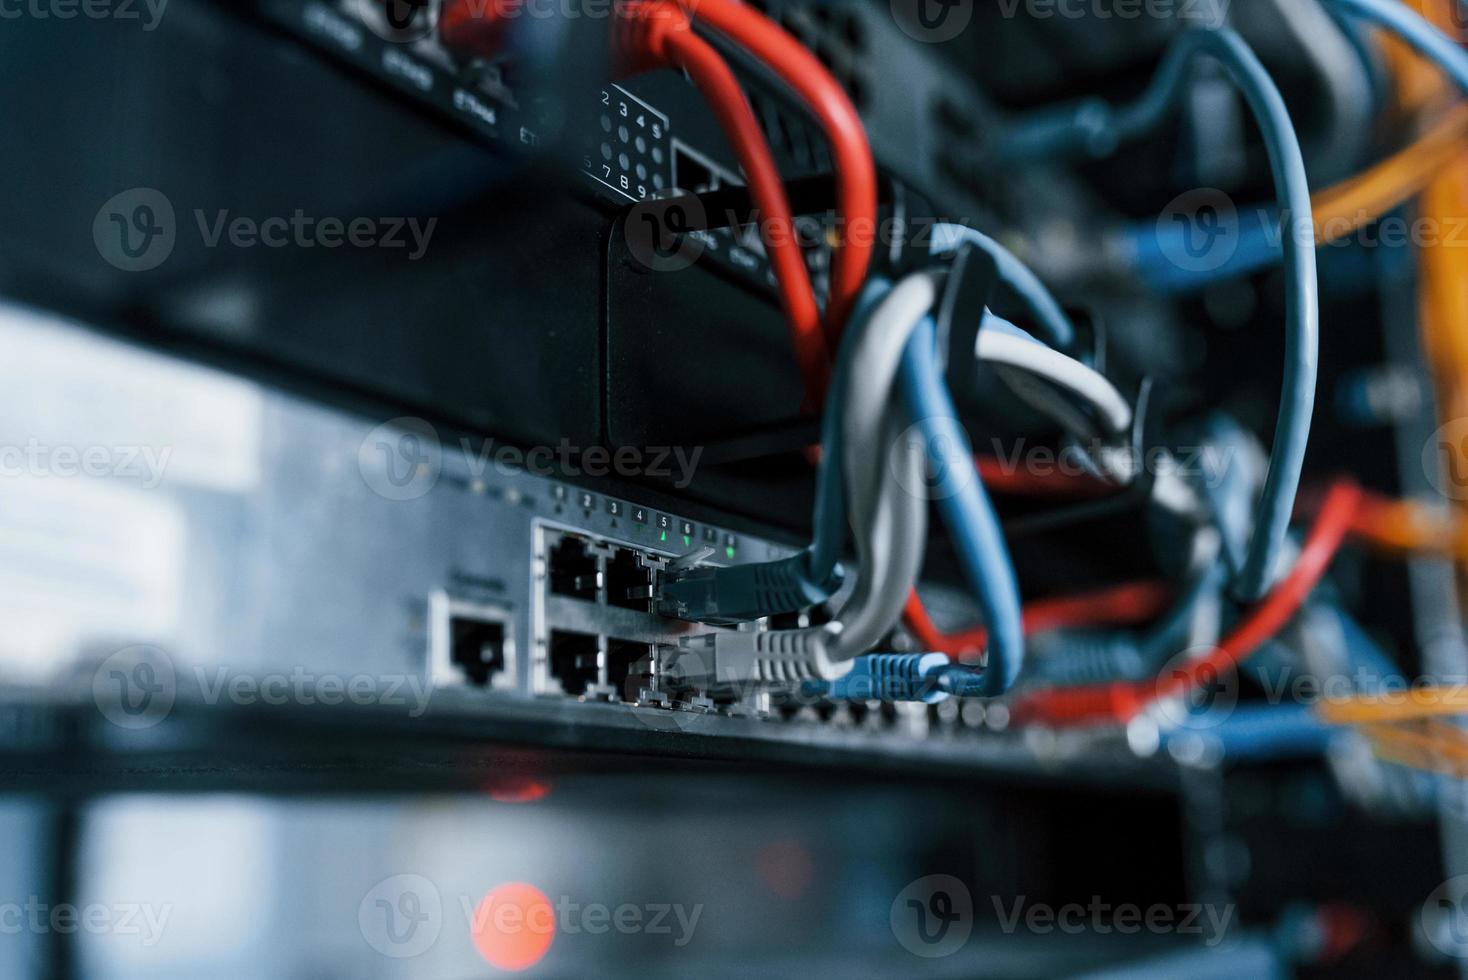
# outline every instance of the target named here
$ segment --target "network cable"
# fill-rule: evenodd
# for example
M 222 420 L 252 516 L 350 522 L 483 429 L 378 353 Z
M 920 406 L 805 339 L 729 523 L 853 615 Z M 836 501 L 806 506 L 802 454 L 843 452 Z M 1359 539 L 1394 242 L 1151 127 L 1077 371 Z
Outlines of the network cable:
M 888 282 L 877 280 L 869 284 L 859 299 L 850 329 L 843 335 L 825 399 L 820 437 L 821 452 L 816 465 L 811 545 L 793 556 L 775 561 L 724 566 L 702 565 L 677 565 L 661 575 L 656 593 L 661 612 L 671 617 L 718 623 L 737 623 L 810 608 L 829 599 L 841 586 L 843 574 L 839 561 L 847 537 L 848 519 L 845 470 L 846 442 L 843 411 L 851 385 L 852 361 L 869 325 L 871 314 L 892 289 Z
M 925 319 L 902 356 L 903 392 L 911 416 L 921 428 L 933 472 L 938 479 L 933 492 L 959 556 L 960 563 L 978 603 L 988 633 L 988 657 L 985 669 L 983 693 L 992 697 L 1011 688 L 1023 665 L 1024 639 L 1018 587 L 1008 549 L 991 504 L 974 468 L 973 454 L 941 374 L 935 324 Z
M 1439 65 L 1458 87 L 1468 94 L 1468 52 L 1419 13 L 1398 0 L 1323 0 L 1327 4 L 1347 14 L 1391 31 L 1414 48 L 1423 56 Z
M 883 293 L 884 284 L 874 284 L 872 292 L 881 293 L 872 312 L 842 346 L 851 350 L 849 364 L 841 365 L 839 390 L 847 393 L 841 404 L 831 404 L 827 418 L 840 418 L 842 451 L 839 460 L 824 459 L 827 488 L 833 466 L 843 468 L 858 557 L 856 585 L 830 623 L 802 629 L 767 631 L 723 630 L 682 641 L 677 658 L 679 674 L 709 684 L 800 684 L 837 681 L 853 669 L 853 663 L 895 627 L 920 570 L 927 539 L 927 500 L 916 491 L 923 483 L 923 446 L 901 435 L 905 423 L 893 407 L 899 365 L 911 338 L 937 298 L 934 279 L 917 273 Z
M 1051 345 L 1061 351 L 1069 350 L 1074 343 L 1075 331 L 1072 323 L 1055 297 L 1039 278 L 1015 255 L 994 239 L 966 225 L 939 223 L 932 228 L 930 254 L 940 258 L 955 251 L 964 244 L 973 245 L 992 259 L 998 278 L 1026 303 L 1036 324 L 1044 330 Z
M 832 657 L 844 660 L 864 653 L 885 636 L 901 617 L 906 596 L 919 574 L 925 545 L 927 502 L 919 492 L 923 483 L 920 447 L 902 434 L 906 424 L 894 406 L 900 365 L 938 295 L 935 277 L 919 272 L 898 282 L 872 312 L 853 355 L 843 421 L 847 491 L 861 572 L 854 597 L 836 618 L 843 623 L 831 640 Z M 897 462 L 889 463 L 889 453 L 896 455 Z
M 1084 400 L 1105 420 L 1111 436 L 1122 434 L 1131 424 L 1132 410 L 1110 381 L 1094 369 L 1047 346 L 1014 325 L 984 309 L 974 354 L 982 360 L 993 361 L 1012 389 L 1071 432 L 1085 429 L 1088 425 L 1067 400 L 1030 381 L 1037 377 Z M 1025 299 L 1036 322 L 1046 326 L 1055 341 L 1069 345 L 1073 339 L 1073 327 L 1044 284 L 1019 259 L 988 236 L 962 225 L 940 224 L 935 229 L 931 252 L 942 257 L 963 244 L 972 244 L 992 257 L 999 278 Z M 971 651 L 975 630 L 945 635 L 934 626 L 917 592 L 908 597 L 905 616 L 908 627 L 927 648 L 957 656 Z M 980 489 L 986 481 L 1011 491 L 1032 492 L 1038 487 L 1050 491 L 1076 491 L 1075 481 L 1037 483 L 1024 472 L 1011 472 L 993 460 L 978 458 L 973 460 Z M 1088 495 L 1107 485 L 1097 479 L 1082 485 Z
M 875 166 L 861 118 L 842 87 L 810 50 L 752 7 L 736 0 L 678 0 L 696 29 L 708 27 L 752 54 L 804 102 L 821 126 L 830 144 L 841 222 L 832 259 L 830 295 L 825 318 L 828 344 L 833 347 L 866 281 L 877 235 L 877 182 Z
M 1459 105 L 1445 114 L 1412 144 L 1354 177 L 1314 194 L 1312 202 L 1317 247 L 1346 239 L 1368 223 L 1375 221 L 1422 191 L 1432 179 L 1450 163 L 1468 153 L 1468 105 Z M 1218 281 L 1244 276 L 1277 263 L 1283 255 L 1278 235 L 1270 229 L 1277 227 L 1277 212 L 1270 207 L 1241 208 L 1233 231 L 1237 236 L 1230 252 L 1206 267 L 1183 267 L 1169 257 L 1180 253 L 1186 229 L 1179 225 L 1163 226 L 1154 221 L 1133 225 L 1118 234 L 1113 248 L 1125 265 L 1136 270 L 1149 287 L 1164 292 L 1188 291 Z
M 1226 675 L 1289 621 L 1324 575 L 1348 533 L 1360 496 L 1357 486 L 1348 480 L 1338 480 L 1332 485 L 1290 571 L 1278 582 L 1263 600 L 1249 609 L 1211 653 L 1184 663 L 1155 681 L 1138 684 L 1125 682 L 1041 691 L 1024 696 L 1013 708 L 1016 721 L 1040 723 L 1059 727 L 1127 722 L 1156 700 L 1183 696 Z
M 636 4 L 619 24 L 618 50 L 630 71 L 666 64 L 683 68 L 707 98 L 739 159 L 766 224 L 780 233 L 765 236 L 809 400 L 819 401 L 827 392 L 829 365 L 815 294 L 796 237 L 780 230 L 794 227 L 787 196 L 762 131 L 732 72 L 710 45 L 690 31 L 688 15 L 670 3 Z M 720 569 L 675 567 L 664 580 L 661 600 L 674 615 L 718 621 L 738 621 L 806 607 L 825 600 L 840 585 L 836 562 L 844 523 L 838 464 L 834 481 L 825 476 L 833 467 L 818 468 L 818 502 L 813 545 L 807 552 L 779 562 Z M 838 144 L 838 180 L 852 219 L 875 218 L 875 180 L 866 176 L 872 162 L 858 123 L 853 135 L 851 121 L 856 115 L 837 86 L 816 65 L 815 78 L 810 72 L 812 56 L 776 27 L 748 8 L 724 9 L 715 3 L 699 7 L 706 20 L 763 55 L 803 70 L 801 91 L 811 98 Z M 846 274 L 833 282 L 833 291 L 845 291 L 864 276 L 871 244 L 853 237 L 837 267 Z M 844 323 L 849 298 L 832 297 L 825 334 L 840 335 L 830 327 L 834 319 Z M 829 457 L 839 457 L 839 437 L 829 425 L 824 434 Z M 827 405 L 841 404 L 839 392 Z M 826 412 L 833 426 L 838 415 Z
M 875 232 L 875 172 L 859 118 L 842 92 L 816 64 L 812 55 L 777 27 L 744 6 L 720 0 L 698 5 L 696 23 L 701 21 L 756 55 L 805 100 L 823 125 L 832 144 L 839 193 L 848 227 L 834 262 L 831 299 L 827 309 L 826 328 L 828 338 L 838 334 L 865 275 L 871 252 L 869 235 Z M 1068 324 L 1052 300 L 1048 311 L 1041 300 L 1040 322 L 1064 324 L 1054 338 L 1063 343 L 1069 342 Z M 710 81 L 705 83 L 719 102 L 734 102 L 747 109 L 747 103 L 736 89 Z M 1003 262 L 1011 277 L 1034 296 L 1037 279 L 1024 286 L 1024 269 L 1017 261 Z M 819 390 L 819 382 L 813 382 L 815 355 L 808 353 L 800 358 L 809 389 Z M 771 595 L 781 590 L 786 581 L 749 582 L 752 589 Z M 740 154 L 762 165 L 768 154 L 761 141 L 754 150 Z M 804 319 L 791 331 L 800 343 L 808 343 L 809 331 Z M 816 593 L 796 590 L 782 601 L 803 600 Z M 684 58 L 700 65 L 709 60 L 699 53 Z M 1019 651 L 1007 650 L 1001 659 L 1014 659 Z M 725 125 L 734 135 L 748 127 Z M 792 292 L 796 286 L 782 283 L 782 290 Z M 734 111 L 725 109 L 725 117 L 736 119 Z M 787 563 L 783 570 L 795 570 L 795 563 Z M 787 308 L 800 308 L 786 299 Z M 717 71 L 710 69 L 704 73 L 712 77 Z
M 1161 581 L 1141 580 L 1121 583 L 1081 593 L 1047 598 L 1024 604 L 1021 613 L 1022 626 L 1026 635 L 1069 627 L 1133 625 L 1151 620 L 1166 610 L 1173 594 L 1172 588 Z M 906 611 L 907 623 L 924 649 L 944 649 L 953 661 L 972 659 L 982 652 L 988 644 L 987 627 L 979 626 L 944 636 L 937 629 L 920 603 L 914 603 L 911 597 Z
M 1468 107 L 1460 106 L 1447 113 L 1413 144 L 1359 175 L 1319 192 L 1313 200 L 1316 244 L 1343 239 L 1421 191 L 1433 174 L 1468 150 Z M 1013 160 L 1078 152 L 1096 156 L 1109 155 L 1122 140 L 1144 133 L 1169 104 L 1168 91 L 1183 80 L 1179 62 L 1169 55 L 1148 94 L 1129 111 L 1118 111 L 1099 99 L 1033 114 L 1010 130 L 1000 153 Z M 1263 208 L 1241 211 L 1231 252 L 1206 268 L 1182 268 L 1168 258 L 1186 230 L 1181 227 L 1160 228 L 1153 222 L 1125 230 L 1117 240 L 1117 249 L 1152 287 L 1166 292 L 1192 289 L 1210 282 L 1245 275 L 1277 262 L 1281 255 L 1279 237 L 1271 232 L 1276 216 Z M 1431 22 L 1396 0 L 1325 0 L 1334 12 L 1368 21 L 1392 31 L 1440 67 L 1457 84 L 1468 92 L 1468 54 Z
M 853 381 L 853 357 L 868 326 L 869 312 L 890 288 L 880 280 L 869 284 L 853 318 L 854 327 L 843 340 L 827 399 L 821 439 L 823 449 L 816 473 L 816 503 L 812 544 L 798 555 L 775 562 L 718 567 L 711 566 L 675 567 L 663 575 L 659 590 L 660 603 L 666 615 L 716 622 L 737 622 L 807 608 L 826 600 L 840 585 L 839 553 L 845 537 L 845 445 L 873 445 L 870 426 L 858 435 L 848 435 L 840 422 L 842 409 L 852 389 L 865 393 L 890 383 L 858 369 Z M 1010 366 L 1075 395 L 1094 409 L 1111 432 L 1125 432 L 1131 423 L 1131 408 L 1119 391 L 1099 372 L 1051 349 L 1001 318 L 987 313 L 978 336 L 978 358 Z M 900 343 L 889 343 L 885 356 L 895 370 L 900 354 Z M 870 518 L 870 513 L 852 513 L 852 521 L 859 526 Z M 899 340 L 903 334 L 882 328 Z M 875 499 L 870 491 L 862 499 Z
M 1125 435 L 1132 425 L 1132 408 L 1118 390 L 1104 375 L 1087 365 L 1040 342 L 1013 324 L 991 313 L 986 313 L 977 338 L 976 353 L 979 360 L 1012 368 L 1046 381 L 1080 399 L 1094 409 L 1111 435 Z
M 629 5 L 625 16 L 618 18 L 615 44 L 622 71 L 630 73 L 657 67 L 675 67 L 684 70 L 703 95 L 740 162 L 761 217 L 762 232 L 802 378 L 806 382 L 807 399 L 818 404 L 826 391 L 830 361 L 820 309 L 798 239 L 791 232 L 795 223 L 786 192 L 764 133 L 732 71 L 710 44 L 692 32 L 686 15 L 669 1 L 655 0 Z
M 1279 201 L 1284 256 L 1288 271 L 1284 383 L 1265 485 L 1256 509 L 1255 527 L 1245 562 L 1231 588 L 1245 602 L 1259 598 L 1281 571 L 1279 564 L 1299 482 L 1313 411 L 1318 355 L 1319 308 L 1315 253 L 1311 241 L 1302 241 L 1301 229 L 1313 229 L 1312 208 L 1302 154 L 1283 99 L 1264 67 L 1237 31 L 1225 29 L 1185 31 L 1173 44 L 1148 89 L 1136 102 L 1116 109 L 1104 104 L 1091 107 L 1094 118 L 1083 124 L 1097 133 L 1105 133 L 1111 146 L 1155 129 L 1177 102 L 1192 63 L 1199 56 L 1219 62 L 1244 97 L 1263 132 Z

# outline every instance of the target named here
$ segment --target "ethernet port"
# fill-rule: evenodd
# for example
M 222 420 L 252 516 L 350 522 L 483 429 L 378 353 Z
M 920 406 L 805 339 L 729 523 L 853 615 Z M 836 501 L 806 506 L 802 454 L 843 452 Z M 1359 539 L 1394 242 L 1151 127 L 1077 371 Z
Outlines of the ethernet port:
M 619 548 L 608 562 L 605 577 L 607 602 L 611 605 L 645 612 L 649 611 L 653 584 L 653 572 L 636 552 Z
M 697 158 L 683 146 L 675 144 L 673 150 L 674 185 L 687 193 L 700 194 L 717 189 L 717 179 L 713 170 L 705 163 Z
M 598 683 L 599 667 L 599 643 L 597 635 L 558 630 L 551 630 L 548 643 L 548 660 L 551 675 L 558 680 L 564 693 L 574 696 L 584 695 L 588 688 Z
M 477 687 L 493 687 L 494 678 L 506 669 L 507 640 L 505 622 L 467 615 L 452 615 L 449 620 L 449 651 L 451 664 L 469 685 Z
M 598 559 L 590 550 L 585 539 L 567 535 L 557 540 L 549 550 L 547 558 L 547 570 L 551 591 L 558 594 L 585 600 L 595 600 L 599 583 Z
M 607 650 L 607 683 L 622 701 L 637 702 L 640 689 L 653 687 L 653 661 L 652 648 L 650 644 L 618 640 L 609 640 Z

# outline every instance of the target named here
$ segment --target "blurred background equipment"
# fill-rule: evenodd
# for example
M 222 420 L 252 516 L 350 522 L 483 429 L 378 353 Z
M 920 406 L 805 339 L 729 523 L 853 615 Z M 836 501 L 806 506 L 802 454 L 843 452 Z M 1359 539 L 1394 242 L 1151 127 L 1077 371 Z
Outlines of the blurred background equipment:
M 0 732 L 0 976 L 59 978 L 609 976 L 851 977 L 1468 976 L 1468 658 L 1459 574 L 1468 546 L 1468 16 L 1456 0 L 1248 0 L 1138 4 L 876 0 L 35 0 L 0 10 L 0 61 L 12 95 L 0 122 Z

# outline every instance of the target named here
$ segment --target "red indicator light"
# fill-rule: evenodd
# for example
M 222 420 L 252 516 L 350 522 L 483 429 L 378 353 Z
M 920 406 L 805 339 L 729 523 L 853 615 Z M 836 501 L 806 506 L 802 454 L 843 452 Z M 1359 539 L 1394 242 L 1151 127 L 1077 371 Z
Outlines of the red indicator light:
M 521 882 L 510 882 L 499 885 L 486 894 L 476 908 L 471 925 L 472 939 L 477 950 L 487 962 L 499 969 L 509 971 L 525 970 L 541 961 L 549 950 L 556 932 L 555 911 L 549 898 L 535 886 Z

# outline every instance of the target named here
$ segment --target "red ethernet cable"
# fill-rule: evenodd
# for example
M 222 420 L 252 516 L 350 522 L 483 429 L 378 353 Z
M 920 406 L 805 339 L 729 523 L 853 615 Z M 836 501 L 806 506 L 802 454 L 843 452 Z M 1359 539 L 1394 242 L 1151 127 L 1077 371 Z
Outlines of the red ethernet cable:
M 1021 613 L 1026 634 L 1070 626 L 1122 625 L 1144 622 L 1162 614 L 1171 598 L 1172 590 L 1160 581 L 1133 581 L 1073 595 L 1048 598 L 1027 604 Z M 927 650 L 946 652 L 954 660 L 980 653 L 987 643 L 987 631 L 982 625 L 946 635 L 936 629 L 915 591 L 910 593 L 905 613 L 908 626 Z
M 1160 613 L 1171 592 L 1163 584 L 1153 582 L 1132 582 L 1080 595 L 1042 600 L 1024 607 L 1022 613 L 1026 633 L 1067 626 L 1119 625 L 1146 621 Z M 1113 488 L 1098 479 L 1056 472 L 1043 477 L 1008 468 L 1000 460 L 976 455 L 975 464 L 984 486 L 996 492 L 1019 495 L 1048 495 L 1092 497 L 1113 492 Z M 945 633 L 937 629 L 915 589 L 910 592 L 904 612 L 906 626 L 927 650 L 946 653 L 953 660 L 974 659 L 987 644 L 987 630 L 981 626 Z
M 749 182 L 751 195 L 761 214 L 765 240 L 809 403 L 819 405 L 828 383 L 831 362 L 810 277 L 794 229 L 794 221 L 785 188 L 762 130 L 730 67 L 710 44 L 691 32 L 688 18 L 680 8 L 667 1 L 629 4 L 619 24 L 617 47 L 625 71 L 639 71 L 657 67 L 682 68 L 703 94 L 735 152 Z
M 809 50 L 758 11 L 736 0 L 649 0 L 630 4 L 624 11 L 634 30 L 619 33 L 619 46 L 635 70 L 673 64 L 686 70 L 713 107 L 750 180 L 751 193 L 782 241 L 789 238 L 789 249 L 769 244 L 786 311 L 797 310 L 800 319 L 791 316 L 791 328 L 809 395 L 822 395 L 830 357 L 865 281 L 877 236 L 877 183 L 875 166 L 860 116 L 842 88 Z M 830 144 L 843 229 L 834 251 L 830 293 L 824 326 L 828 359 L 819 372 L 815 369 L 805 296 L 795 297 L 801 284 L 813 303 L 814 297 L 791 223 L 787 199 L 768 145 L 741 89 L 718 54 L 683 40 L 688 23 L 704 25 L 748 51 L 795 92 L 818 120 Z M 801 283 L 797 283 L 794 268 L 780 269 L 799 258 Z M 667 16 L 670 3 L 685 12 L 682 19 Z
M 845 225 L 833 255 L 831 287 L 825 323 L 827 343 L 833 350 L 866 280 L 877 234 L 877 180 L 874 162 L 860 116 L 840 85 L 808 49 L 768 18 L 738 0 L 678 0 L 696 26 L 703 23 L 751 53 L 798 95 L 818 120 L 830 143 L 840 212 Z
M 1124 724 L 1153 701 L 1187 693 L 1233 672 L 1239 663 L 1287 624 L 1325 573 L 1353 524 L 1362 493 L 1352 481 L 1341 479 L 1332 484 L 1292 569 L 1263 600 L 1253 606 L 1216 648 L 1206 656 L 1186 662 L 1149 683 L 1139 684 L 1124 682 L 1053 689 L 1028 695 L 1014 703 L 1013 716 L 1017 722 L 1039 723 L 1061 728 L 1092 724 Z

